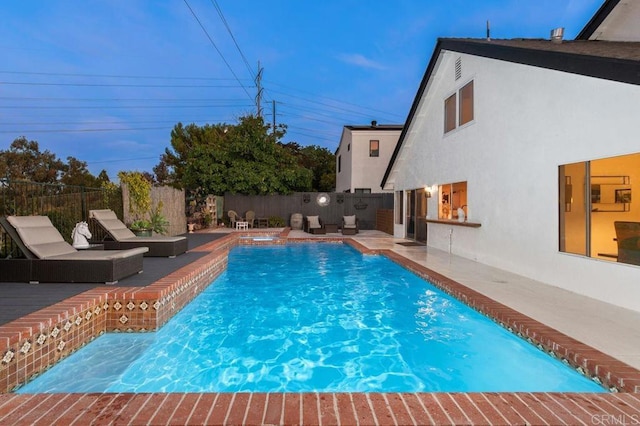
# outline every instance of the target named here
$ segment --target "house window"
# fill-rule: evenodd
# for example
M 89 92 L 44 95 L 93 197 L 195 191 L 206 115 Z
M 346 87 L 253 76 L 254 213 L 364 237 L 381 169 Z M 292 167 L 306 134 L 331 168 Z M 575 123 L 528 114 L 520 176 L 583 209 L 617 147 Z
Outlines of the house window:
M 370 157 L 378 157 L 379 155 L 379 140 L 370 140 Z
M 456 128 L 456 95 L 455 93 L 445 100 L 445 121 L 444 125 L 445 127 L 444 131 L 446 133 Z
M 457 92 L 448 97 L 445 101 L 444 110 L 444 132 L 447 133 L 459 127 L 474 120 L 474 82 L 470 81 Z
M 460 97 L 459 102 L 459 125 L 465 124 L 473 120 L 474 116 L 473 93 L 473 81 L 471 81 L 459 90 Z
M 342 172 L 341 171 L 341 155 L 339 155 L 337 160 L 338 164 L 338 173 Z
M 467 182 L 459 182 L 455 183 L 444 184 L 439 186 L 438 219 L 447 219 L 458 220 L 462 214 L 466 220 L 468 216 L 467 195 Z
M 399 225 L 403 224 L 404 210 L 404 191 L 395 191 L 395 218 L 394 222 Z
M 633 192 L 632 184 L 640 178 L 640 153 L 567 164 L 559 166 L 558 185 L 559 215 L 559 251 L 620 263 L 640 265 L 640 199 Z
M 365 193 L 369 194 L 371 193 L 371 189 L 369 188 L 355 188 L 354 192 L 357 193 Z

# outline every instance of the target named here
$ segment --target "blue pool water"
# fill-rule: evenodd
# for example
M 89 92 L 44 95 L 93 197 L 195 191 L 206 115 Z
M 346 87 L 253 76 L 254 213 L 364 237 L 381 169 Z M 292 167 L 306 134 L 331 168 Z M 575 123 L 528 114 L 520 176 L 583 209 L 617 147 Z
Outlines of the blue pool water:
M 603 388 L 467 307 L 403 268 L 381 256 L 363 256 L 348 246 L 331 244 L 304 244 L 266 247 L 237 247 L 231 251 L 227 270 L 197 298 L 156 333 L 103 335 L 20 389 L 19 393 L 70 392 L 367 392 L 496 391 L 605 392 Z

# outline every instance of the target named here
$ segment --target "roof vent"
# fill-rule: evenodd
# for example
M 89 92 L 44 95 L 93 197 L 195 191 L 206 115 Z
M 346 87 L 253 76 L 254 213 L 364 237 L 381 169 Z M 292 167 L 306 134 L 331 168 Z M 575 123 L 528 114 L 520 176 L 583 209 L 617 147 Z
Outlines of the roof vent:
M 564 27 L 560 27 L 552 30 L 551 31 L 551 41 L 555 43 L 562 43 L 564 31 Z
M 371 122 L 371 126 L 374 127 L 378 126 L 377 125 L 377 121 L 376 120 L 372 120 Z
M 455 80 L 457 80 L 461 78 L 462 69 L 461 58 L 462 57 L 458 57 L 455 62 Z

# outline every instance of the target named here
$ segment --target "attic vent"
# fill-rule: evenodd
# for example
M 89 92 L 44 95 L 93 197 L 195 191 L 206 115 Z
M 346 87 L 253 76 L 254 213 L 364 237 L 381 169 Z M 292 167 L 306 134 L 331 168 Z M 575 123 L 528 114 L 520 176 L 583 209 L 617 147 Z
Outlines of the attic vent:
M 461 78 L 462 70 L 461 59 L 460 57 L 456 59 L 455 66 L 455 79 L 456 81 Z

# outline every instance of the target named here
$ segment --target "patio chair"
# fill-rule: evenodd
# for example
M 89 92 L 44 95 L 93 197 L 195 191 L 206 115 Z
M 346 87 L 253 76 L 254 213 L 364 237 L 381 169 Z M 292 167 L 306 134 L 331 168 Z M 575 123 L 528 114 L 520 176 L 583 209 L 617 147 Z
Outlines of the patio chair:
M 1 260 L 0 262 L 7 262 L 7 266 L 11 265 L 11 269 L 17 268 L 12 277 L 1 274 L 2 282 L 11 277 L 10 281 L 27 281 L 32 283 L 47 282 L 86 283 L 100 283 L 113 284 L 122 278 L 142 272 L 143 264 L 143 256 L 148 250 L 145 246 L 126 250 L 111 251 L 95 250 L 78 250 L 65 241 L 61 234 L 53 225 L 47 216 L 10 216 L 0 218 L 0 224 L 18 247 L 26 258 L 18 259 Z
M 239 216 L 236 211 L 232 210 L 229 210 L 228 212 L 228 216 L 230 220 L 232 230 L 236 228 L 236 221 L 242 221 L 242 217 Z
M 640 222 L 615 221 L 614 225 L 616 233 L 616 238 L 618 249 L 617 261 L 623 263 L 638 265 L 640 265 Z
M 250 210 L 246 212 L 245 216 L 245 220 L 250 228 L 254 228 L 255 218 L 255 212 L 251 210 Z
M 319 216 L 305 216 L 303 223 L 303 230 L 308 233 L 313 234 L 326 234 L 326 229 L 322 220 Z
M 356 235 L 359 231 L 359 227 L 358 218 L 354 215 L 349 216 L 343 216 L 342 223 L 342 235 Z
M 107 250 L 113 250 L 126 249 L 138 247 L 148 247 L 148 251 L 144 256 L 157 257 L 173 257 L 185 253 L 188 247 L 188 239 L 184 236 L 162 236 L 138 237 L 120 221 L 112 210 L 106 209 L 99 210 L 90 210 L 89 214 L 91 223 L 98 226 L 104 230 L 107 235 L 102 242 Z

